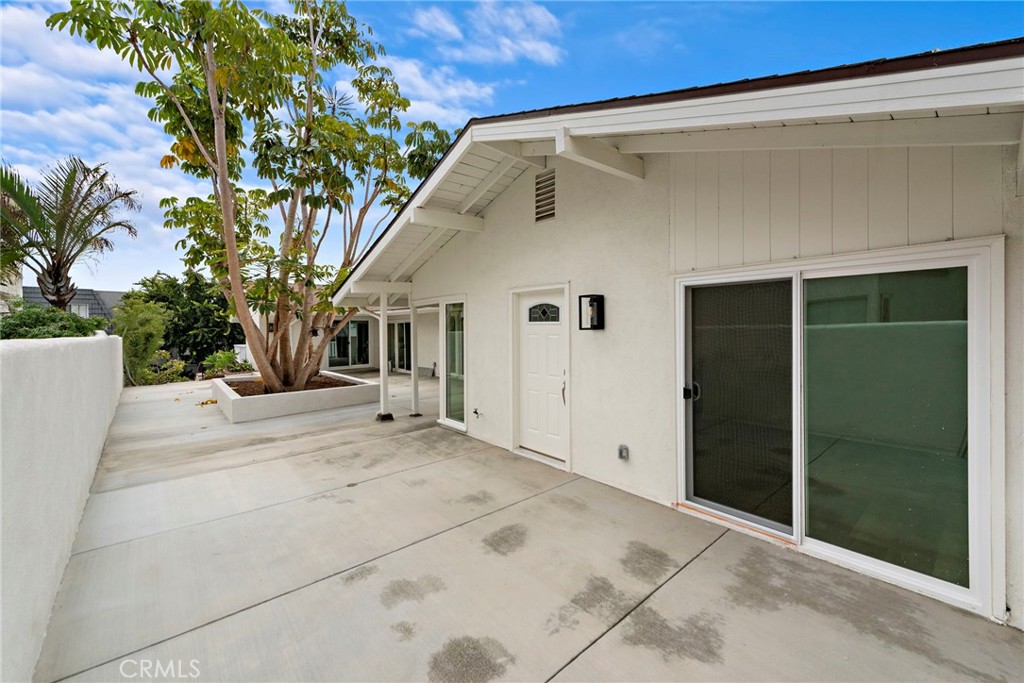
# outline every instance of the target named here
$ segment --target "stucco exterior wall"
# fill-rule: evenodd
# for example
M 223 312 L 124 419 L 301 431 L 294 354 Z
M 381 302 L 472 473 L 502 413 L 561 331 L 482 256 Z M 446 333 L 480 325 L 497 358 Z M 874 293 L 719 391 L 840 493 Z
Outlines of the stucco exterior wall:
M 674 296 L 669 275 L 669 157 L 651 156 L 647 161 L 647 181 L 635 184 L 562 160 L 551 161 L 557 172 L 557 217 L 547 222 L 533 223 L 533 173 L 527 172 L 491 204 L 486 213 L 487 228 L 481 233 L 459 234 L 413 276 L 413 295 L 416 300 L 466 294 L 467 427 L 471 436 L 511 448 L 511 289 L 568 282 L 570 291 L 569 331 L 571 352 L 570 383 L 571 458 L 573 471 L 664 503 L 675 500 L 674 325 L 672 313 Z M 586 293 L 605 293 L 607 329 L 599 332 L 577 331 L 577 296 Z M 632 459 L 623 462 L 617 458 L 618 444 L 629 444 Z
M 3 681 L 30 681 L 44 637 L 51 610 L 69 556 L 110 423 L 122 389 L 122 338 L 100 334 L 92 338 L 32 340 L 6 340 L 0 343 L 0 380 L 3 390 L 0 406 L 0 452 L 2 456 L 2 545 L 3 553 L 2 676 Z

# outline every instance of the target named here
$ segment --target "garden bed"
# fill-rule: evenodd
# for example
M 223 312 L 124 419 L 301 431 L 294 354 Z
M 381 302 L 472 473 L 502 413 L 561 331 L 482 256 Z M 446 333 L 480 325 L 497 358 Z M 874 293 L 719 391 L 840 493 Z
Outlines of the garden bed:
M 313 379 L 305 390 L 271 394 L 264 393 L 262 383 L 257 374 L 235 375 L 213 380 L 211 387 L 212 394 L 222 412 L 233 423 L 245 422 L 281 416 L 371 403 L 379 401 L 380 384 L 332 372 L 323 371 Z

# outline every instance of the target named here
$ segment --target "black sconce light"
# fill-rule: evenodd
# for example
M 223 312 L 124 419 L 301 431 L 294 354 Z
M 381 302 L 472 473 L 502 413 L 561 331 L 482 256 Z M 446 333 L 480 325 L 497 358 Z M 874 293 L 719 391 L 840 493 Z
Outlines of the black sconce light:
M 604 295 L 589 294 L 579 296 L 579 330 L 603 330 L 605 327 L 604 316 Z
M 319 328 L 315 327 L 311 327 L 311 337 L 318 337 L 319 335 Z

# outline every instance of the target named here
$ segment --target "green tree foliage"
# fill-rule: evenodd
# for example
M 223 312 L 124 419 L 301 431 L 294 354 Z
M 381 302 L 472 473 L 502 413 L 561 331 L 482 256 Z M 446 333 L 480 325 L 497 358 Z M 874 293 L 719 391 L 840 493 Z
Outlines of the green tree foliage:
M 239 325 L 230 323 L 230 312 L 228 304 L 216 282 L 204 276 L 199 271 L 189 269 L 179 278 L 159 272 L 152 276 L 141 279 L 137 284 L 137 288 L 126 295 L 125 300 L 139 300 L 163 305 L 168 315 L 164 335 L 164 348 L 174 357 L 194 364 L 217 351 L 232 349 L 234 344 L 244 343 L 244 335 Z
M 122 336 L 124 372 L 126 384 L 135 386 L 155 383 L 153 366 L 160 362 L 157 353 L 163 343 L 163 337 L 166 327 L 167 313 L 162 304 L 132 299 L 128 299 L 115 309 L 113 324 L 115 334 Z
M 104 165 L 88 166 L 81 159 L 70 157 L 45 170 L 42 177 L 33 189 L 12 167 L 0 167 L 0 181 L 3 249 L 13 249 L 0 259 L 0 267 L 5 274 L 22 263 L 35 273 L 43 297 L 55 308 L 65 310 L 78 291 L 71 279 L 69 272 L 78 259 L 98 255 L 113 248 L 112 235 L 120 230 L 135 238 L 137 228 L 122 216 L 122 212 L 139 210 L 135 192 L 121 189 Z
M 75 314 L 63 311 L 59 309 L 34 305 L 25 305 L 19 300 L 10 301 L 11 313 L 0 317 L 0 339 L 35 339 L 65 337 L 81 337 L 92 336 L 98 330 L 105 326 L 106 320 L 102 318 L 83 318 Z
M 151 115 L 175 141 L 160 163 L 211 181 L 211 195 L 165 202 L 168 224 L 186 229 L 186 264 L 207 266 L 236 311 L 254 361 L 269 392 L 301 389 L 317 370 L 332 338 L 356 311 L 338 308 L 330 297 L 387 219 L 387 214 L 371 224 L 368 216 L 375 205 L 394 212 L 410 197 L 405 174 L 421 175 L 429 162 L 421 155 L 412 169 L 398 139 L 402 126 L 399 115 L 409 107 L 390 71 L 377 61 L 384 50 L 371 39 L 371 30 L 350 16 L 344 3 L 333 0 L 296 0 L 289 15 L 248 8 L 238 0 L 137 2 L 109 0 L 73 0 L 69 10 L 51 15 L 47 25 L 80 35 L 101 49 L 111 49 L 146 75 L 136 92 L 155 101 Z M 344 247 L 336 268 L 317 263 L 330 227 L 341 227 Z M 448 146 L 436 126 L 424 124 L 414 129 L 405 142 L 421 148 Z M 237 186 L 245 160 L 242 150 L 248 150 L 255 171 L 270 189 L 243 191 Z M 351 97 L 341 96 L 326 85 L 326 78 L 339 67 L 353 72 Z M 262 332 L 250 309 L 274 321 L 276 334 Z M 273 238 L 265 220 L 272 213 L 281 223 Z

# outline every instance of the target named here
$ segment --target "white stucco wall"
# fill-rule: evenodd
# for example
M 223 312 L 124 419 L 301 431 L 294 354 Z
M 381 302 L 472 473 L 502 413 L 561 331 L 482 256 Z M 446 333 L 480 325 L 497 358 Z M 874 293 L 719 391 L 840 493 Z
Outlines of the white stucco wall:
M 645 160 L 646 181 L 634 184 L 558 158 L 549 161 L 557 170 L 557 219 L 539 224 L 533 222 L 533 172 L 526 172 L 488 207 L 484 232 L 460 234 L 414 274 L 413 297 L 418 300 L 464 295 L 466 299 L 467 415 L 477 408 L 483 416 L 467 420 L 469 434 L 504 447 L 512 447 L 510 289 L 570 282 L 570 373 L 571 467 L 575 472 L 666 504 L 677 501 L 674 276 L 723 267 L 1006 233 L 1007 593 L 1014 625 L 1024 626 L 1024 418 L 1024 209 L 1014 187 L 1016 147 L 989 147 L 648 155 Z M 600 332 L 577 331 L 577 296 L 586 293 L 605 294 L 607 329 Z M 631 446 L 630 461 L 618 461 L 616 447 L 621 443 Z
M 469 417 L 468 430 L 475 437 L 511 448 L 510 289 L 570 281 L 570 393 L 573 471 L 665 503 L 675 500 L 675 458 L 673 290 L 669 278 L 669 158 L 652 156 L 647 162 L 647 181 L 636 184 L 556 159 L 558 217 L 539 224 L 533 222 L 533 174 L 527 172 L 487 209 L 485 231 L 458 235 L 413 276 L 415 299 L 466 294 L 467 414 L 478 408 L 483 417 Z M 600 332 L 576 331 L 576 296 L 585 293 L 605 293 L 607 329 Z M 619 443 L 630 445 L 631 459 L 626 463 L 616 457 Z
M 2 456 L 2 600 L 2 681 L 29 681 L 41 647 L 51 610 L 70 553 L 110 423 L 122 389 L 122 338 L 100 334 L 95 337 L 39 340 L 6 340 L 0 343 L 0 452 Z

